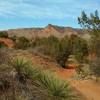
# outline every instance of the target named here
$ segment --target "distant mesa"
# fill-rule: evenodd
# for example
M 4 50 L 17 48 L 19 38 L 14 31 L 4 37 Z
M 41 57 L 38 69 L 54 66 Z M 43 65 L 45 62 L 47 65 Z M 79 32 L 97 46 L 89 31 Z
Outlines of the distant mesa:
M 33 38 L 38 36 L 39 37 L 47 37 L 51 35 L 55 36 L 59 38 L 61 38 L 67 35 L 69 36 L 73 34 L 76 35 L 78 35 L 84 37 L 84 36 L 87 37 L 88 36 L 87 32 L 83 30 L 79 29 L 77 29 L 69 27 L 58 26 L 56 25 L 48 24 L 46 27 L 42 28 L 26 28 L 14 29 L 6 30 L 6 31 L 11 38 L 11 36 L 15 36 L 19 37 L 23 36 L 27 38 Z M 85 36 L 86 34 L 87 36 Z

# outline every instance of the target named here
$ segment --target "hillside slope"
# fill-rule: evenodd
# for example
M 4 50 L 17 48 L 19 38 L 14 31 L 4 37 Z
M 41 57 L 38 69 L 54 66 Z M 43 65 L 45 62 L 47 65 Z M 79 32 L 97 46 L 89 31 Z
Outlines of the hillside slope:
M 87 33 L 86 35 L 87 32 L 80 29 L 76 29 L 69 27 L 65 27 L 53 25 L 50 24 L 45 27 L 43 28 L 29 28 L 15 29 L 6 30 L 6 31 L 9 35 L 10 36 L 15 36 L 19 37 L 23 36 L 28 38 L 41 37 L 47 37 L 51 35 L 53 35 L 59 38 L 61 38 L 67 35 L 72 35 L 70 34 L 78 35 L 84 37 L 88 37 Z

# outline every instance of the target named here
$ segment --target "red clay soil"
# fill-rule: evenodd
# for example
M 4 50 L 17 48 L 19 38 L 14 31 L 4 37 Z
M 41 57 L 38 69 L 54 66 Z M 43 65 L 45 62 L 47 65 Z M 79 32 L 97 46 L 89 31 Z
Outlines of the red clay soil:
M 11 39 L 1 38 L 0 37 L 0 42 L 5 44 L 6 46 L 10 48 L 14 47 L 14 43 Z
M 91 80 L 75 80 L 73 79 L 69 81 L 70 85 L 73 87 L 79 92 L 83 95 L 83 97 L 87 98 L 83 100 L 100 100 L 100 83 L 96 83 L 95 81 Z M 76 73 L 74 69 L 63 69 L 58 72 L 58 76 L 61 76 L 59 77 L 65 80 L 69 80 L 71 76 L 72 76 Z
M 95 82 L 91 80 L 87 80 L 75 81 L 76 80 L 70 82 L 72 86 L 76 88 L 86 99 L 87 100 L 100 100 L 100 84 L 98 84 Z
M 66 80 L 71 77 L 76 73 L 75 70 L 76 69 L 59 69 L 61 70 L 57 71 L 58 76 L 63 79 Z

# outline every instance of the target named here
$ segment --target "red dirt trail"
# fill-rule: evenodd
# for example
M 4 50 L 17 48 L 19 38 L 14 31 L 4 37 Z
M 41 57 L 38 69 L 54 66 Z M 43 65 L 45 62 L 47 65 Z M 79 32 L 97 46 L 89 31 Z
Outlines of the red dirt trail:
M 100 100 L 100 83 L 96 83 L 95 81 L 91 80 L 75 80 L 73 79 L 69 81 L 72 87 L 73 87 L 83 95 L 86 99 L 87 100 Z M 73 76 L 75 74 L 75 70 L 73 69 L 64 69 L 58 72 L 58 77 L 59 75 L 62 79 L 66 80 L 69 80 L 71 76 Z

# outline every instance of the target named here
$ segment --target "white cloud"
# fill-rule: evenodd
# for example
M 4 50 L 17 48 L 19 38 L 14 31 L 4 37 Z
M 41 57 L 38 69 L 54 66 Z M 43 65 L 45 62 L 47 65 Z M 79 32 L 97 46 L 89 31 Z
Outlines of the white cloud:
M 75 18 L 75 16 L 78 16 L 81 10 L 85 10 L 84 9 L 88 11 L 89 10 L 91 11 L 96 9 L 100 10 L 100 8 L 98 2 L 94 1 L 87 0 L 87 1 L 85 0 L 83 1 L 77 0 L 78 1 L 74 0 L 42 0 L 44 1 L 38 0 L 10 0 L 0 0 L 0 16 L 7 17 L 25 17 L 37 19 L 36 18 L 42 19 L 45 18 L 53 18 L 58 19 L 69 18 L 69 17 L 71 18 Z
M 44 17 L 58 17 L 59 18 L 63 16 L 63 14 L 57 10 L 59 10 L 59 9 L 55 7 L 50 8 L 44 7 L 39 7 L 38 5 L 34 5 L 33 3 L 33 5 L 24 3 L 23 0 L 19 0 L 19 2 L 16 1 L 16 4 L 14 1 L 12 2 L 8 0 L 9 1 L 4 2 L 6 1 L 0 1 L 0 16 L 12 16 L 27 17 L 31 17 L 35 18 L 33 17 L 37 18 L 38 16 L 38 18 L 42 17 L 46 18 Z M 57 13 L 60 15 L 55 14 Z

